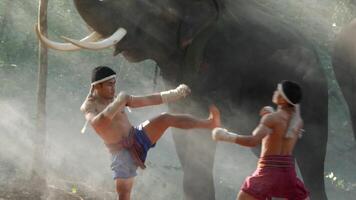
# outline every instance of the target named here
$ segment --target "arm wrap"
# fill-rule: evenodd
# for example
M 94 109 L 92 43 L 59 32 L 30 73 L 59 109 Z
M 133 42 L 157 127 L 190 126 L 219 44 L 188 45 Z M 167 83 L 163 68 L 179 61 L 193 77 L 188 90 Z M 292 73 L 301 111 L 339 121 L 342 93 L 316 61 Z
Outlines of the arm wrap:
M 102 112 L 103 115 L 108 118 L 113 119 L 117 112 L 119 112 L 121 108 L 122 108 L 126 105 L 129 95 L 128 95 L 124 92 L 120 92 L 118 96 L 114 99 L 114 101 L 107 106 Z
M 232 143 L 236 143 L 235 142 L 238 136 L 238 134 L 232 133 L 230 131 L 229 133 L 227 129 L 219 128 L 214 128 L 212 132 L 212 139 L 215 141 L 223 141 Z
M 181 84 L 175 89 L 170 90 L 161 92 L 160 94 L 162 99 L 162 102 L 165 103 L 173 102 L 181 98 L 186 96 L 191 92 L 189 87 L 187 85 L 183 84 Z

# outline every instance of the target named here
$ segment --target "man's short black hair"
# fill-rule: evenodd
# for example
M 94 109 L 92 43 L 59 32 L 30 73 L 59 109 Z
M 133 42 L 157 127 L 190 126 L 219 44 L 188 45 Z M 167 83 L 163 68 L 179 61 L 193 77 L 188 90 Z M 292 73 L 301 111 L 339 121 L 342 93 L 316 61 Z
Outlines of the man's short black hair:
M 298 104 L 301 102 L 302 98 L 302 90 L 299 84 L 293 81 L 285 80 L 284 79 L 281 83 L 283 91 L 285 95 L 288 99 L 288 100 L 294 104 Z
M 108 77 L 115 75 L 116 75 L 116 72 L 109 67 L 105 66 L 97 66 L 99 67 L 95 67 L 92 71 L 91 83 L 94 83 L 103 80 Z

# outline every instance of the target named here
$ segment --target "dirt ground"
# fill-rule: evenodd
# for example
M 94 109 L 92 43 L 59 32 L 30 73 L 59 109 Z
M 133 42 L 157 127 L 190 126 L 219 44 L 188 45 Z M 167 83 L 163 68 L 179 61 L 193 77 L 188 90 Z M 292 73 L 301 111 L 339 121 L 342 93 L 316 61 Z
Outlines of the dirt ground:
M 23 184 L 17 184 L 21 181 L 17 180 L 17 181 L 9 183 L 0 187 L 0 200 L 37 200 L 41 199 L 52 200 L 104 200 L 115 199 L 115 193 L 111 192 L 103 192 L 97 191 L 87 186 L 74 183 L 67 182 L 66 184 L 61 184 L 57 186 L 51 185 L 52 184 L 47 185 L 47 188 L 40 192 L 37 192 L 33 186 L 27 181 L 22 180 Z

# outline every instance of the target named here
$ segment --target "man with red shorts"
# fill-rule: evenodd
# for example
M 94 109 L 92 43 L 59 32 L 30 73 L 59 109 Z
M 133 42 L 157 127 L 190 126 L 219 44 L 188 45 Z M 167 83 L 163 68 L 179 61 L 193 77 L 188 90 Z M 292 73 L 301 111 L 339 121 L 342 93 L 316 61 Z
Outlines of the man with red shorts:
M 259 124 L 250 136 L 246 136 L 228 132 L 228 130 L 221 128 L 214 128 L 212 135 L 213 139 L 217 141 L 224 141 L 239 144 L 245 146 L 252 147 L 262 143 L 261 153 L 257 168 L 251 176 L 247 177 L 241 188 L 237 198 L 239 200 L 265 200 L 273 197 L 284 198 L 291 200 L 302 200 L 309 199 L 309 194 L 301 180 L 297 177 L 295 169 L 294 158 L 292 155 L 293 150 L 298 139 L 301 135 L 303 124 L 300 114 L 299 104 L 302 97 L 302 92 L 300 87 L 297 83 L 290 81 L 282 81 L 277 87 L 272 100 L 277 106 L 277 111 L 273 111 L 270 107 L 263 107 L 260 113 L 262 117 Z

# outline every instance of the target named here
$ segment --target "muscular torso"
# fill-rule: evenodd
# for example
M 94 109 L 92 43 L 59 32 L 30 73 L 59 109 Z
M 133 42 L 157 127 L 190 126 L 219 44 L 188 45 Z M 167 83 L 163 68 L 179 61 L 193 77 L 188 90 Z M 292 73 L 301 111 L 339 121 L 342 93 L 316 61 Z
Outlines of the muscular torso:
M 92 124 L 92 125 L 96 132 L 104 141 L 104 143 L 108 144 L 112 144 L 120 142 L 122 138 L 128 135 L 130 130 L 132 126 L 128 119 L 128 118 L 125 112 L 125 107 L 124 105 L 121 109 L 115 116 L 108 124 L 107 126 L 103 127 L 96 127 L 96 126 Z M 110 101 L 105 103 L 104 102 L 100 102 L 96 97 L 89 99 L 86 103 L 88 107 L 86 112 L 91 112 L 95 114 L 95 116 L 97 116 L 105 109 L 108 104 L 109 106 Z
M 265 156 L 266 155 L 291 155 L 298 138 L 298 133 L 294 133 L 292 137 L 285 137 L 289 125 L 290 117 L 291 119 L 291 114 L 283 110 L 279 110 L 276 112 L 271 114 L 272 116 L 272 127 L 269 127 L 272 129 L 272 133 L 266 136 L 262 141 L 261 157 Z M 299 129 L 303 125 L 301 121 L 298 125 Z

